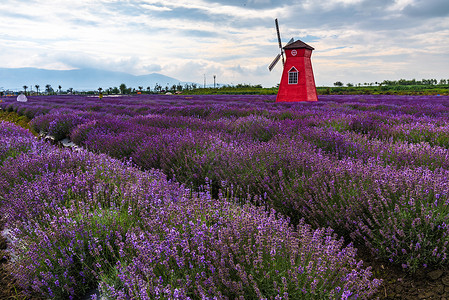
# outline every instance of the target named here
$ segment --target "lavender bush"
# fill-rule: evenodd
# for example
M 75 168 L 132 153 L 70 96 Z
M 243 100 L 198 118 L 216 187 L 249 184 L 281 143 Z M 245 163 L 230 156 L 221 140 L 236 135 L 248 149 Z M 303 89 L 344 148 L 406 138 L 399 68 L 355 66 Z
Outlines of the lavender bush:
M 71 131 L 76 127 L 81 124 L 85 123 L 88 119 L 84 117 L 79 115 L 74 111 L 65 109 L 66 110 L 56 110 L 49 114 L 37 116 L 31 123 L 32 128 L 37 132 L 45 133 L 53 137 L 57 141 L 59 141 L 70 136 Z
M 34 145 L 34 137 L 26 130 L 22 128 L 16 126 L 12 126 L 6 122 L 0 121 L 0 166 L 4 160 L 15 157 L 21 153 L 29 151 Z
M 330 228 L 313 229 L 302 221 L 294 228 L 287 218 L 248 203 L 243 205 L 235 204 L 235 199 L 219 194 L 217 199 L 211 198 L 210 187 L 198 193 L 166 180 L 166 176 L 158 170 L 140 171 L 129 162 L 115 160 L 105 155 L 59 148 L 31 139 L 32 135 L 6 123 L 1 123 L 1 130 L 5 131 L 4 139 L 30 138 L 31 147 L 14 157 L 8 157 L 0 167 L 0 213 L 6 217 L 14 260 L 12 271 L 19 285 L 30 295 L 37 294 L 50 299 L 79 298 L 89 290 L 98 286 L 104 295 L 116 299 L 139 299 L 160 298 L 201 299 L 206 297 L 227 298 L 340 298 L 344 299 L 367 298 L 374 293 L 380 284 L 380 280 L 372 279 L 370 268 L 363 268 L 362 262 L 355 259 L 356 249 L 340 240 Z M 17 146 L 9 142 L 7 152 Z

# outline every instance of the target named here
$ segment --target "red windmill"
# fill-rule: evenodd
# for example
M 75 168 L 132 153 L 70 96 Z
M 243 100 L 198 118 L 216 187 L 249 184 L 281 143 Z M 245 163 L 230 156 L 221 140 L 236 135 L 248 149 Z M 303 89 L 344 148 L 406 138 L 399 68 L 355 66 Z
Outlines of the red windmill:
M 282 57 L 283 68 L 284 67 L 278 92 L 276 102 L 287 102 L 310 101 L 317 101 L 317 95 L 313 72 L 311 61 L 311 55 L 314 48 L 299 40 L 295 41 L 293 38 L 288 42 L 286 46 L 282 47 L 278 23 L 277 18 L 275 21 L 279 45 L 281 51 L 269 66 L 269 70 L 271 71 L 280 59 Z M 284 52 L 286 56 L 286 60 L 284 63 Z

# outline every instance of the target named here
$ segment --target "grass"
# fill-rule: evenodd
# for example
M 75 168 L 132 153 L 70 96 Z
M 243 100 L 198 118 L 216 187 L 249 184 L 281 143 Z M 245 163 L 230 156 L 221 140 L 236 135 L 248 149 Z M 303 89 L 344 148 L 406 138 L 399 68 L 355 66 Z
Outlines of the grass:
M 5 110 L 0 109 L 0 120 L 1 120 L 13 123 L 17 125 L 30 131 L 33 135 L 38 136 L 38 133 L 32 129 L 29 123 L 30 123 L 31 119 L 24 115 L 20 115 L 13 111 L 14 112 L 3 111 Z

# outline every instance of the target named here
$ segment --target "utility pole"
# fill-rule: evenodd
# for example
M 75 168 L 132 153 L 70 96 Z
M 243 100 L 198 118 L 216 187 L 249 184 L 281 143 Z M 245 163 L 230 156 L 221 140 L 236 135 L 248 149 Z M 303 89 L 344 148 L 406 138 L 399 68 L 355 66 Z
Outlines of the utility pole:
M 216 75 L 213 75 L 214 81 L 214 90 L 216 87 Z

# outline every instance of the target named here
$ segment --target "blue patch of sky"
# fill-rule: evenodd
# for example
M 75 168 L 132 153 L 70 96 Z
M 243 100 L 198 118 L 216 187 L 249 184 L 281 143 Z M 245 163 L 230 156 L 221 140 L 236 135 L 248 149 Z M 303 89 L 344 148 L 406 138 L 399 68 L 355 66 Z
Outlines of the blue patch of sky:
M 197 30 L 189 30 L 191 29 L 186 30 L 180 29 L 185 35 L 193 37 L 206 38 L 215 38 L 220 36 L 220 33 L 215 32 L 215 31 Z
M 71 41 L 72 39 L 71 37 L 67 37 L 51 36 L 44 37 L 38 36 L 40 37 L 33 37 L 32 39 L 28 39 L 27 42 L 31 43 L 42 44 L 47 44 L 56 42 L 67 41 Z M 12 35 L 1 33 L 0 34 L 0 40 L 5 41 L 24 41 L 24 37 L 17 35 Z
M 353 47 L 343 46 L 339 46 L 341 47 L 336 47 L 319 50 L 315 50 L 318 52 L 322 52 L 321 53 L 332 51 L 335 50 L 339 50 L 348 48 L 352 48 Z
M 102 4 L 106 10 L 112 11 L 115 12 L 120 12 L 121 15 L 124 15 L 132 17 L 137 17 L 143 14 L 144 12 L 141 6 L 138 5 L 138 3 L 134 3 L 130 1 L 118 1 L 120 2 L 106 3 Z M 106 19 L 109 15 L 103 13 L 103 14 Z
M 306 43 L 312 43 L 317 42 L 321 39 L 317 36 L 309 35 L 305 35 L 307 36 L 301 37 L 303 36 L 295 37 L 295 41 L 299 39 L 300 40 Z
M 74 25 L 79 26 L 88 26 L 95 27 L 102 26 L 101 22 L 97 22 L 95 21 L 78 18 L 70 18 L 72 19 L 67 19 L 68 22 Z
M 1 17 L 4 19 L 15 19 L 24 20 L 39 21 L 44 21 L 46 20 L 45 17 L 41 16 L 37 16 L 28 14 L 19 13 L 11 11 L 4 11 Z

